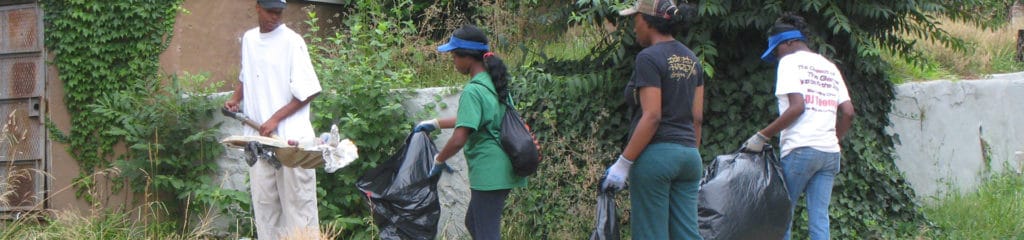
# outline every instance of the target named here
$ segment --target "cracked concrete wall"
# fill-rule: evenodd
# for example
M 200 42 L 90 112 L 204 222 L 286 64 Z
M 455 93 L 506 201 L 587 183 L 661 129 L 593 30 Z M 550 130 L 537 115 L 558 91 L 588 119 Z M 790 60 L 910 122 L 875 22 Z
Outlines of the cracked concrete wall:
M 985 80 L 940 81 L 901 84 L 897 87 L 893 110 L 889 116 L 892 125 L 887 129 L 894 137 L 897 156 L 896 163 L 921 199 L 930 199 L 949 190 L 957 190 L 964 192 L 976 189 L 986 175 L 1004 171 L 1020 172 L 1024 164 L 1024 104 L 1024 73 L 994 75 Z

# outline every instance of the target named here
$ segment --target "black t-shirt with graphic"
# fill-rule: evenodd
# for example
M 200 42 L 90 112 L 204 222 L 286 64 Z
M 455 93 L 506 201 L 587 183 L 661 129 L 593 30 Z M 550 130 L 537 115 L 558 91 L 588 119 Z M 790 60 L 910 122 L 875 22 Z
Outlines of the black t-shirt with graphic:
M 642 114 L 640 103 L 639 88 L 648 87 L 656 87 L 662 90 L 662 118 L 651 143 L 667 142 L 680 144 L 685 146 L 696 147 L 692 109 L 694 101 L 694 94 L 696 87 L 703 85 L 703 69 L 698 59 L 690 49 L 678 41 L 668 41 L 655 44 L 641 51 L 636 58 L 635 68 L 631 78 L 625 89 L 626 102 L 633 114 L 631 123 L 630 134 L 631 137 Z

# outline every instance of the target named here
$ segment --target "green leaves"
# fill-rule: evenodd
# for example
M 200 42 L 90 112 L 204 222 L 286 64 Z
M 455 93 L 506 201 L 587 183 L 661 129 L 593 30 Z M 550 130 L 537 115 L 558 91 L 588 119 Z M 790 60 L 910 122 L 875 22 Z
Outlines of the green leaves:
M 834 61 L 841 69 L 858 113 L 853 130 L 843 141 L 843 167 L 834 189 L 832 215 L 834 223 L 832 233 L 839 238 L 903 238 L 929 223 L 919 211 L 913 193 L 893 163 L 893 141 L 884 129 L 888 124 L 887 114 L 892 104 L 893 86 L 884 74 L 887 64 L 880 59 L 880 50 L 885 49 L 913 57 L 913 42 L 902 38 L 903 34 L 915 35 L 959 49 L 964 47 L 963 41 L 951 36 L 936 24 L 935 16 L 944 15 L 955 19 L 983 24 L 989 10 L 996 9 L 1002 1 L 883 1 L 766 0 L 762 1 L 699 1 L 695 3 L 700 19 L 685 32 L 675 36 L 699 55 L 707 75 L 703 155 L 708 161 L 716 155 L 734 151 L 745 138 L 778 116 L 774 94 L 775 74 L 774 65 L 762 62 L 759 57 L 766 47 L 766 32 L 782 12 L 795 11 L 807 19 L 811 47 Z M 577 23 L 586 24 L 579 19 L 591 19 L 598 24 L 613 23 L 618 29 L 607 36 L 611 41 L 600 44 L 583 60 L 568 62 L 548 59 L 513 74 L 524 85 L 513 85 L 520 97 L 521 111 L 541 139 L 545 156 L 553 156 L 544 162 L 563 169 L 566 163 L 578 169 L 599 168 L 609 162 L 579 159 L 592 156 L 577 135 L 597 140 L 597 146 L 619 150 L 628 124 L 619 91 L 632 68 L 632 56 L 640 50 L 632 34 L 632 22 L 614 15 L 604 6 L 615 1 L 577 1 L 575 5 L 568 7 Z M 585 232 L 586 228 L 576 229 L 577 222 L 561 220 L 554 224 L 546 221 L 566 213 L 566 206 L 587 198 L 571 196 L 551 196 L 559 191 L 586 192 L 586 187 L 564 187 L 586 185 L 585 176 L 552 170 L 547 174 L 537 174 L 530 188 L 510 196 L 517 205 L 539 206 L 536 212 L 517 209 L 516 225 L 543 226 L 523 234 L 524 238 L 539 238 L 555 236 L 565 228 Z M 802 205 L 797 209 L 796 238 L 806 238 L 806 217 Z M 576 138 L 575 146 L 559 145 Z M 574 152 L 577 156 L 564 156 L 563 152 Z
M 125 154 L 117 156 L 112 165 L 121 170 L 121 175 L 115 177 L 115 181 L 127 182 L 134 193 L 168 193 L 175 198 L 171 201 L 158 200 L 167 206 L 172 216 L 183 217 L 186 212 L 206 212 L 213 209 L 224 211 L 234 217 L 248 216 L 247 212 L 232 211 L 232 206 L 249 206 L 248 195 L 240 191 L 220 188 L 211 178 L 219 167 L 213 160 L 219 157 L 223 149 L 216 138 L 220 123 L 209 125 L 214 110 L 218 109 L 224 98 L 205 97 L 216 89 L 218 84 L 202 87 L 208 81 L 204 75 L 185 75 L 168 78 L 165 85 L 162 78 L 151 78 L 136 82 L 125 90 L 104 95 L 86 107 L 101 121 L 110 123 L 98 136 L 123 142 L 128 148 Z
M 346 239 L 365 237 L 372 227 L 368 221 L 358 221 L 337 217 L 370 216 L 363 193 L 354 187 L 355 181 L 366 171 L 387 160 L 403 143 L 404 137 L 411 132 L 414 121 L 407 116 L 401 104 L 407 97 L 406 93 L 398 89 L 416 80 L 416 72 L 407 63 L 412 56 L 406 56 L 397 52 L 407 44 L 404 40 L 405 34 L 416 30 L 408 22 L 393 14 L 384 14 L 382 3 L 374 1 L 356 2 L 353 9 L 360 14 L 348 17 L 345 22 L 347 28 L 317 41 L 317 32 L 312 31 L 304 37 L 313 40 L 309 46 L 310 55 L 324 91 L 312 102 L 314 128 L 325 132 L 333 124 L 337 124 L 342 134 L 353 141 L 359 148 L 360 159 L 336 173 L 330 174 L 318 171 L 318 198 L 321 223 L 337 223 L 345 230 L 339 235 Z M 314 14 L 306 23 L 314 27 L 318 20 Z M 399 1 L 394 3 L 405 6 L 412 1 Z
M 110 111 L 91 111 L 89 106 L 98 104 L 100 100 L 143 83 L 157 81 L 158 59 L 168 43 L 172 31 L 176 13 L 180 8 L 181 0 L 167 1 L 127 1 L 123 2 L 42 0 L 41 4 L 44 14 L 46 47 L 54 56 L 52 64 L 58 68 L 60 78 L 64 83 L 65 101 L 72 119 L 71 133 L 62 139 L 69 143 L 68 151 L 77 159 L 82 170 L 80 178 L 85 179 L 90 173 L 111 167 L 110 159 L 114 144 L 124 137 L 137 136 L 139 130 L 123 125 L 126 119 L 112 116 L 124 116 L 139 109 L 124 109 L 120 112 Z M 78 186 L 80 190 L 93 184 L 81 182 Z M 126 99 L 115 99 L 119 102 Z M 107 129 L 112 126 L 121 127 Z

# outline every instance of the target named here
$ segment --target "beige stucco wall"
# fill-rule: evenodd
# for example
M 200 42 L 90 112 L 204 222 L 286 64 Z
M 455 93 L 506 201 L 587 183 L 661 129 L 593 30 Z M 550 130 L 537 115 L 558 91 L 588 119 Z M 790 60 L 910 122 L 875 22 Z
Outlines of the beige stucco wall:
M 168 48 L 160 58 L 162 70 L 166 73 L 173 74 L 185 72 L 194 73 L 210 72 L 212 81 L 227 81 L 222 90 L 231 90 L 236 80 L 240 66 L 240 37 L 245 31 L 257 27 L 256 2 L 251 0 L 186 0 L 183 7 L 189 12 L 179 14 L 175 26 L 174 35 Z M 306 33 L 308 28 L 305 22 L 308 18 L 307 11 L 314 11 L 320 19 L 320 28 L 325 30 L 340 24 L 340 21 L 330 19 L 340 17 L 341 7 L 337 5 L 319 3 L 313 4 L 291 0 L 283 15 L 285 25 L 301 34 Z
M 140 199 L 141 195 L 131 195 L 127 189 L 116 194 L 111 193 L 112 184 L 117 184 L 109 181 L 110 171 L 97 170 L 92 176 L 97 184 L 90 194 L 96 197 L 97 205 L 93 206 L 84 200 L 75 197 L 76 189 L 73 185 L 75 179 L 80 175 L 81 169 L 78 163 L 66 149 L 68 145 L 57 142 L 51 140 L 47 142 L 47 155 L 50 160 L 47 193 L 46 209 L 62 211 L 66 210 L 77 211 L 84 214 L 96 209 L 112 210 L 117 209 L 129 209 L 134 207 L 131 203 L 141 203 L 135 200 Z M 63 83 L 58 77 L 58 72 L 55 66 L 47 64 L 46 79 L 45 109 L 48 120 L 52 121 L 59 130 L 64 133 L 70 133 L 71 125 L 71 117 L 65 105 Z M 114 152 L 124 152 L 122 149 Z

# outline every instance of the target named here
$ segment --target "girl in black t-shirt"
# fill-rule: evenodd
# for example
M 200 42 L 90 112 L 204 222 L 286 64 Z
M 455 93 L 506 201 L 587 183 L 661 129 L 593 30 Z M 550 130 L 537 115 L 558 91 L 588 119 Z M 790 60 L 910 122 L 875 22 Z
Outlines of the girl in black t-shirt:
M 637 55 L 634 72 L 625 90 L 626 101 L 633 113 L 628 144 L 616 161 L 608 170 L 603 189 L 613 191 L 623 189 L 627 179 L 632 183 L 629 189 L 631 198 L 631 226 L 633 239 L 702 239 L 698 232 L 697 211 L 697 196 L 702 170 L 701 158 L 697 148 L 700 144 L 703 103 L 703 71 L 699 61 L 692 51 L 673 37 L 672 33 L 693 15 L 693 9 L 687 6 L 676 7 L 673 0 L 639 0 L 634 7 L 620 12 L 622 16 L 633 16 L 637 41 L 644 49 Z

